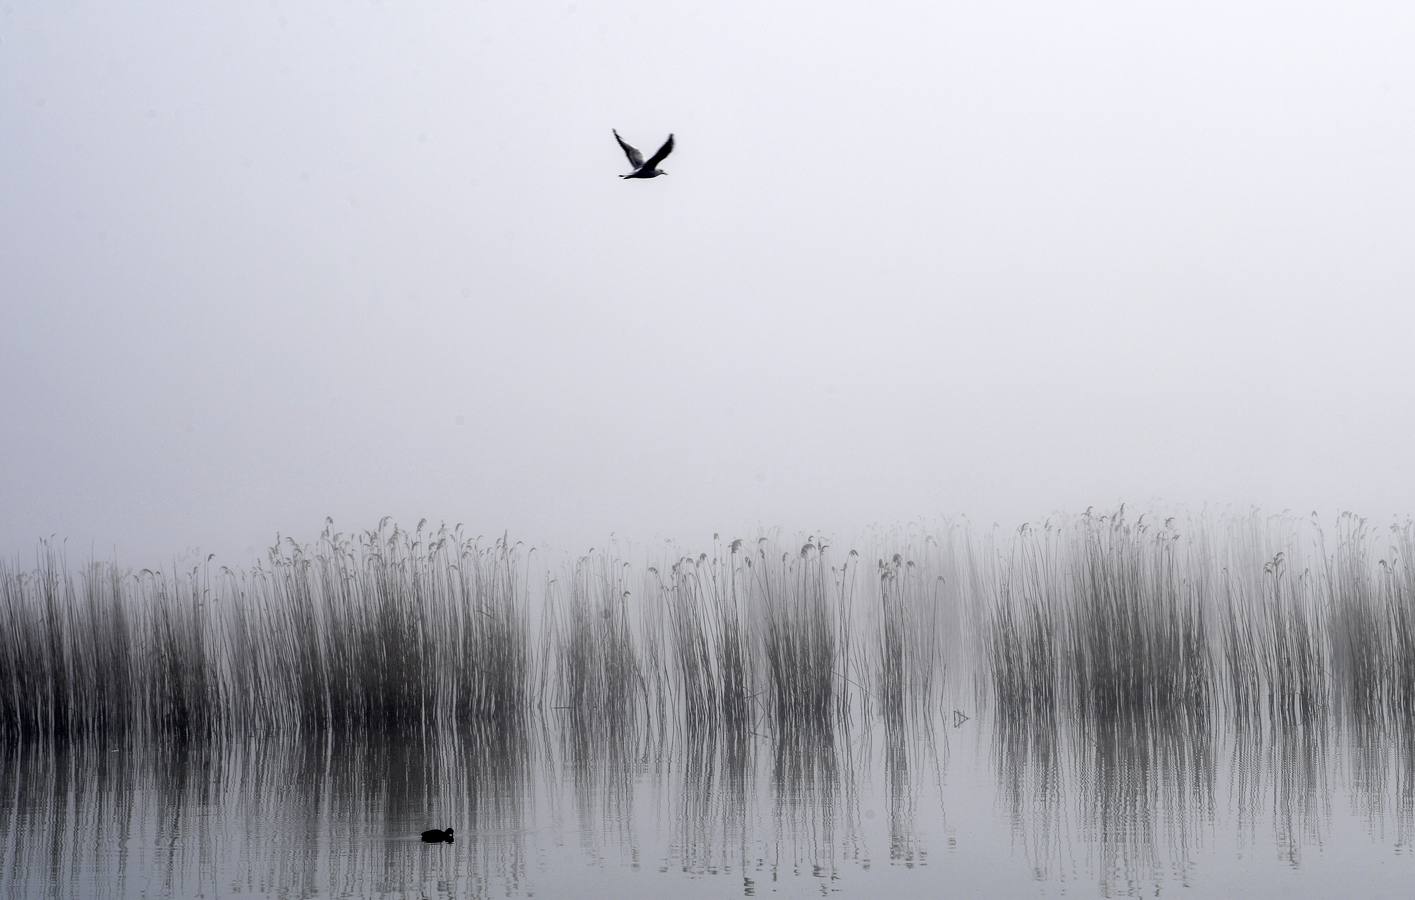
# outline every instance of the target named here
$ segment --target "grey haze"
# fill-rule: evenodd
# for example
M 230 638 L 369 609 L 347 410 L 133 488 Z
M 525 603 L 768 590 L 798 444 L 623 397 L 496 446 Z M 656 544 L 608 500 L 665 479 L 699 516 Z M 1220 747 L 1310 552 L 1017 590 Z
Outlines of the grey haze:
M 700 541 L 715 530 L 849 528 L 949 513 L 1005 522 L 1125 500 L 1403 514 L 1415 511 L 1410 447 L 1414 404 L 1415 6 L 1399 2 L 684 2 L 630 3 L 73 3 L 0 6 L 0 448 L 0 552 L 26 558 L 52 532 L 87 554 L 145 565 L 198 546 L 242 563 L 279 532 L 312 538 L 328 514 L 347 529 L 422 517 L 581 548 L 616 533 Z M 626 186 L 610 127 L 642 142 L 675 131 L 672 177 Z

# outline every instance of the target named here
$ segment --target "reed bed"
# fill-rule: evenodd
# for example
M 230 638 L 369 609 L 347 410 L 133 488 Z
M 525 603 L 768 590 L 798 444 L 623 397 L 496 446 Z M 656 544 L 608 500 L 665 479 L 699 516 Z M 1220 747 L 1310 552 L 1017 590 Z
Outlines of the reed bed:
M 1126 517 L 1123 508 L 1110 515 L 1087 514 L 1022 528 L 1002 542 L 994 536 L 967 545 L 970 580 L 981 608 L 978 643 L 983 652 L 981 675 L 992 701 L 1011 715 L 1049 716 L 1064 713 L 1098 721 L 1152 717 L 1190 721 L 1222 711 L 1236 719 L 1263 719 L 1285 726 L 1308 724 L 1338 708 L 1353 715 L 1399 715 L 1415 700 L 1408 665 L 1415 647 L 1410 524 L 1393 526 L 1385 554 L 1373 563 L 1370 554 L 1379 543 L 1362 519 L 1345 513 L 1338 521 L 1338 543 L 1329 549 L 1316 520 L 1250 515 L 1222 520 L 1217 538 L 1207 518 L 1153 525 Z
M 421 732 L 469 724 L 516 730 L 530 713 L 565 715 L 585 729 L 612 732 L 643 723 L 735 747 L 751 736 L 821 735 L 855 718 L 880 716 L 893 728 L 929 720 L 973 686 L 974 698 L 1021 722 L 1077 716 L 1096 727 L 1148 717 L 1193 723 L 1218 713 L 1297 726 L 1339 710 L 1346 717 L 1408 716 L 1415 707 L 1415 531 L 1408 521 L 1384 531 L 1351 514 L 1340 517 L 1330 541 L 1315 520 L 1253 515 L 1153 522 L 1120 511 L 1057 518 L 1013 531 L 912 527 L 876 535 L 864 554 L 813 535 L 802 544 L 771 536 L 713 542 L 709 551 L 638 560 L 611 547 L 558 563 L 511 539 L 466 538 L 459 529 L 390 526 L 345 535 L 327 527 L 312 545 L 281 538 L 256 565 L 240 570 L 206 564 L 183 571 L 124 571 L 115 564 L 70 565 L 60 548 L 43 544 L 32 567 L 0 566 L 0 736 L 64 740 L 146 733 L 187 740 L 312 732 Z
M 202 566 L 183 573 L 123 572 L 113 565 L 90 565 L 76 575 L 68 573 L 62 553 L 46 545 L 33 572 L 0 571 L 0 683 L 7 689 L 0 707 L 0 733 L 61 738 L 140 731 L 182 739 L 320 729 L 415 730 L 454 720 L 509 720 L 529 707 L 533 668 L 521 552 L 503 539 L 485 547 L 452 531 L 379 529 L 350 537 L 327 530 L 310 548 L 281 541 L 259 564 L 243 571 Z

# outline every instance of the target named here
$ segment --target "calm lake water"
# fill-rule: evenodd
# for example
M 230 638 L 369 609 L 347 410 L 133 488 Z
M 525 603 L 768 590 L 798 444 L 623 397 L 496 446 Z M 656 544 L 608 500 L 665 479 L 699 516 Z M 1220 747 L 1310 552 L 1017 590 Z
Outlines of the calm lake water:
M 926 729 L 894 730 L 881 724 L 779 734 L 689 734 L 547 716 L 514 733 L 475 731 L 434 739 L 270 741 L 216 747 L 12 746 L 0 753 L 0 893 L 7 897 L 492 897 L 959 896 L 1409 897 L 1415 889 L 1415 744 L 1405 728 L 1350 719 L 1305 726 L 1204 721 L 1083 727 L 1067 722 L 1018 720 L 972 709 L 966 721 L 947 712 Z M 423 844 L 422 829 L 455 827 L 453 844 Z

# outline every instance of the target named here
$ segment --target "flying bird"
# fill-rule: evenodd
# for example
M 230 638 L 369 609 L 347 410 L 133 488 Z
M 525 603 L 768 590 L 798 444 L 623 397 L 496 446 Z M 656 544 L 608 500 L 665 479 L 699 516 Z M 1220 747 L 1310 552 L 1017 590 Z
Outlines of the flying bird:
M 630 174 L 619 176 L 626 179 L 641 178 L 652 178 L 668 173 L 656 167 L 672 152 L 674 146 L 674 137 L 671 133 L 665 142 L 652 157 L 645 161 L 640 151 L 624 141 L 618 134 L 616 130 L 612 130 L 616 140 L 625 153 L 633 169 Z

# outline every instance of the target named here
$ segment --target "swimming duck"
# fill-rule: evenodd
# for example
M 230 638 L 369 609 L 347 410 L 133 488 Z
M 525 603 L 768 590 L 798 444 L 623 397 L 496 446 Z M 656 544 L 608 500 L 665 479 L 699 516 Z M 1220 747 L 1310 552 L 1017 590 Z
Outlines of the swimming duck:
M 444 830 L 433 829 L 422 832 L 421 837 L 422 841 L 431 843 L 448 842 L 453 842 L 453 828 L 448 828 Z

